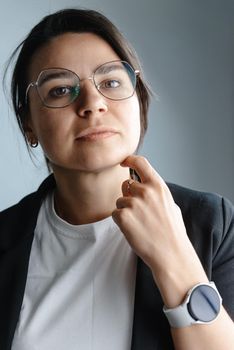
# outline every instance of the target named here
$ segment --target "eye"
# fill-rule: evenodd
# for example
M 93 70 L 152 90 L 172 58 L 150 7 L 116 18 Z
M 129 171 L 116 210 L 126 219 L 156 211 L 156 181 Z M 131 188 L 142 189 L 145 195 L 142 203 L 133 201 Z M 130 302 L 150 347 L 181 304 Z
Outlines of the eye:
M 60 87 L 56 87 L 52 89 L 49 93 L 51 97 L 55 97 L 60 98 L 58 97 L 63 97 L 71 93 L 73 88 L 68 86 L 58 86 Z
M 108 89 L 113 88 L 117 88 L 122 84 L 117 80 L 106 80 L 108 81 L 104 81 L 101 85 L 102 88 L 106 88 Z

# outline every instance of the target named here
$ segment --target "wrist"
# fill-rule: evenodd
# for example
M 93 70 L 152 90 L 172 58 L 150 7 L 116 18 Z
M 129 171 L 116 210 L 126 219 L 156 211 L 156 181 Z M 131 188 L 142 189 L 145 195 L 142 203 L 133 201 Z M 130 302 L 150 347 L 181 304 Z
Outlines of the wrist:
M 187 293 L 183 302 L 178 306 L 174 308 L 168 308 L 164 305 L 163 310 L 172 328 L 181 328 L 190 326 L 196 324 L 209 324 L 213 322 L 218 316 L 220 312 L 222 303 L 222 299 L 213 281 L 206 283 L 201 283 L 197 284 L 190 289 Z
M 155 282 L 159 289 L 164 303 L 168 308 L 174 308 L 182 303 L 187 292 L 195 285 L 201 283 L 210 283 L 202 267 L 197 268 L 197 272 L 195 268 L 190 272 L 185 269 L 181 268 L 178 270 L 176 270 L 174 265 L 174 269 L 162 269 L 159 271 L 152 270 L 152 272 Z

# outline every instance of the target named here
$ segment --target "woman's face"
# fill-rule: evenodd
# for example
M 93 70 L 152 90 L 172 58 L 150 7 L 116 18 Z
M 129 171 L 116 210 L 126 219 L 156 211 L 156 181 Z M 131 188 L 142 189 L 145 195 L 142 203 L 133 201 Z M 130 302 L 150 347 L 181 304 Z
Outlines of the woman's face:
M 128 99 L 116 101 L 108 99 L 99 93 L 92 81 L 88 79 L 97 67 L 107 62 L 120 59 L 109 44 L 99 37 L 90 33 L 67 33 L 55 38 L 49 43 L 36 52 L 29 68 L 29 75 L 30 81 L 35 81 L 41 71 L 48 68 L 57 67 L 68 69 L 76 73 L 81 80 L 81 87 L 79 97 L 68 106 L 63 108 L 49 108 L 44 106 L 37 93 L 36 88 L 31 87 L 28 94 L 30 110 L 28 120 L 28 133 L 32 132 L 38 140 L 53 169 L 58 168 L 86 171 L 97 172 L 120 163 L 129 155 L 135 152 L 139 142 L 140 134 L 140 115 L 138 99 L 136 93 Z

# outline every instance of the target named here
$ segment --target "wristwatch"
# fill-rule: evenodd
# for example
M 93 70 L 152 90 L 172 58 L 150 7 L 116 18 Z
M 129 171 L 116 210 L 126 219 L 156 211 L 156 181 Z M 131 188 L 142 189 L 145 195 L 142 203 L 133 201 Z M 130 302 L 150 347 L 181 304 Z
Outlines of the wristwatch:
M 171 309 L 164 306 L 163 310 L 172 328 L 180 328 L 190 326 L 194 324 L 208 324 L 213 322 L 217 317 L 219 315 L 222 303 L 222 299 L 213 281 L 208 283 L 201 283 L 197 284 L 192 288 L 188 292 L 183 303 L 177 307 Z

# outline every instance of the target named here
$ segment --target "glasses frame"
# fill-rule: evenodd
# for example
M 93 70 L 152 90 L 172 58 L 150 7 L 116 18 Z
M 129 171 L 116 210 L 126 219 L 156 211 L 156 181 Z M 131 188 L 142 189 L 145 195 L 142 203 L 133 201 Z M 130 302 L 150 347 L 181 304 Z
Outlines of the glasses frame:
M 137 79 L 140 74 L 140 70 L 135 70 L 127 61 L 121 60 L 112 60 L 114 61 L 109 61 L 104 63 L 100 65 L 95 69 L 90 77 L 82 79 L 73 71 L 65 68 L 59 67 L 52 67 L 43 69 L 38 75 L 36 81 L 33 81 L 29 83 L 26 89 L 25 96 L 25 105 L 29 104 L 28 103 L 28 94 L 31 87 L 35 87 L 39 97 L 43 105 L 48 108 L 64 108 L 68 106 L 74 102 L 79 96 L 80 95 L 78 95 L 68 103 L 66 105 L 62 106 L 53 106 L 47 105 L 40 94 L 38 85 L 41 75 L 46 71 L 56 69 L 64 70 L 72 73 L 76 76 L 79 83 L 82 81 L 87 80 L 91 80 L 99 93 L 106 98 L 110 100 L 119 101 L 127 99 L 133 96 L 134 93 L 136 89 L 137 83 Z M 128 65 L 131 68 L 135 75 L 135 85 L 133 89 L 133 91 L 131 95 L 127 97 L 116 99 L 105 96 L 100 90 L 98 85 L 95 82 L 94 78 L 95 74 L 99 68 L 107 64 L 111 63 L 115 63 L 116 62 L 123 63 Z

